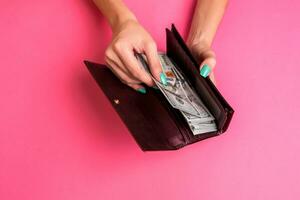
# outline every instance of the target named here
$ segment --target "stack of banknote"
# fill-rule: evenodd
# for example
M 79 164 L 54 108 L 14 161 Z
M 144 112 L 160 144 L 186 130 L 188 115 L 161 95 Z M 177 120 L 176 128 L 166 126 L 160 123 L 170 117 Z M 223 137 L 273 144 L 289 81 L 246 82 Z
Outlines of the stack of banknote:
M 190 128 L 194 135 L 196 135 L 214 131 L 218 130 L 217 129 L 214 117 L 205 106 L 199 97 L 186 80 L 179 68 L 175 66 L 174 62 L 164 53 L 159 53 L 159 58 L 162 66 L 163 72 L 166 76 L 168 84 L 164 85 L 151 76 L 159 89 L 163 94 L 166 98 L 172 107 L 179 110 L 187 122 Z M 142 54 L 137 54 L 137 58 L 144 69 L 151 75 L 150 71 L 148 66 L 146 57 Z

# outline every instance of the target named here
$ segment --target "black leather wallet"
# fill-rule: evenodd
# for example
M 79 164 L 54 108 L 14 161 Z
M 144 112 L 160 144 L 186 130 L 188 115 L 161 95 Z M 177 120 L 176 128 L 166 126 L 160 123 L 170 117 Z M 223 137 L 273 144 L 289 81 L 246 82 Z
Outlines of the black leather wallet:
M 217 127 L 217 131 L 196 135 L 193 134 L 179 110 L 173 108 L 160 91 L 152 88 L 147 88 L 147 94 L 140 94 L 119 81 L 115 76 L 106 66 L 87 61 L 84 61 L 89 71 L 112 104 L 114 108 L 119 115 L 142 150 L 146 151 L 161 150 L 174 150 L 204 139 L 218 135 L 226 131 L 233 115 L 234 111 L 221 94 L 209 78 L 204 78 L 199 75 L 198 63 L 193 57 L 174 25 L 173 24 L 171 30 L 166 29 L 167 39 L 167 56 L 171 58 L 181 70 L 197 94 L 214 117 Z

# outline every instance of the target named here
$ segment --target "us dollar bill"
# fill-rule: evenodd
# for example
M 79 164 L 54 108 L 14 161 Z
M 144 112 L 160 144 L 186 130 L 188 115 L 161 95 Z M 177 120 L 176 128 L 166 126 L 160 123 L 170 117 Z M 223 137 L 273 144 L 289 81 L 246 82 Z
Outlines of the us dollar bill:
M 161 91 L 166 98 L 172 106 L 173 107 L 177 109 L 182 110 L 193 115 L 199 116 L 201 115 L 192 105 L 185 97 L 185 96 L 180 85 L 176 79 L 175 74 L 171 74 L 172 70 L 167 66 L 163 66 L 163 73 L 168 73 L 167 78 L 167 85 L 163 85 L 152 76 L 149 69 L 146 58 L 144 55 L 137 55 L 138 61 L 139 59 L 142 66 L 151 76 L 156 85 Z M 173 79 L 175 80 L 171 80 L 171 78 Z M 172 81 L 172 83 L 169 82 Z
M 155 80 L 154 80 L 156 84 L 161 91 L 167 99 L 169 102 L 173 107 L 182 111 L 184 111 L 192 115 L 198 116 L 202 114 L 198 112 L 187 99 L 183 98 L 179 95 L 175 94 L 171 92 L 167 89 L 165 89 L 163 85 L 157 81 Z
M 196 93 L 192 89 L 188 83 L 185 79 L 178 67 L 176 67 L 174 63 L 166 54 L 160 52 L 159 57 L 162 65 L 163 71 L 169 71 L 173 73 L 175 77 L 175 84 L 171 87 L 172 89 L 176 88 L 176 92 L 170 91 L 178 95 L 182 98 L 189 102 L 192 107 L 196 110 L 197 110 L 198 115 L 197 116 L 208 121 L 214 120 L 213 116 L 205 106 Z M 169 86 L 164 89 L 171 90 Z
M 176 67 L 172 60 L 164 53 L 159 53 L 159 58 L 162 68 L 163 72 L 166 76 L 167 80 L 167 85 L 163 85 L 152 76 L 149 69 L 146 56 L 142 54 L 137 54 L 136 56 L 142 68 L 148 72 L 151 76 L 156 85 L 166 98 L 172 107 L 179 110 L 187 122 L 190 128 L 194 135 L 215 131 L 217 130 L 216 124 L 213 116 L 205 106 L 201 100 L 196 93 L 185 79 L 178 67 Z
M 215 123 L 214 122 L 211 124 L 191 124 L 190 127 L 194 135 L 202 134 L 204 133 L 213 132 L 217 130 L 217 127 Z

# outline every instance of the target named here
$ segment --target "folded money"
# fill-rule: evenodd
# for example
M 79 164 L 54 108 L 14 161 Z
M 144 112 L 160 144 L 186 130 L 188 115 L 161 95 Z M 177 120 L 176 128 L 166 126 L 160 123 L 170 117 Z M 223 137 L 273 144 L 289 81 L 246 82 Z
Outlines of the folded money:
M 190 128 L 194 135 L 206 133 L 216 131 L 217 129 L 214 117 L 205 106 L 199 97 L 189 84 L 183 74 L 180 70 L 168 56 L 164 53 L 159 53 L 159 58 L 162 68 L 163 72 L 167 78 L 167 84 L 163 85 L 152 76 L 149 69 L 146 56 L 143 54 L 136 54 L 136 56 L 139 61 L 141 67 L 149 73 L 157 86 L 162 93 L 166 98 L 173 108 L 178 109 L 181 113 L 187 122 Z

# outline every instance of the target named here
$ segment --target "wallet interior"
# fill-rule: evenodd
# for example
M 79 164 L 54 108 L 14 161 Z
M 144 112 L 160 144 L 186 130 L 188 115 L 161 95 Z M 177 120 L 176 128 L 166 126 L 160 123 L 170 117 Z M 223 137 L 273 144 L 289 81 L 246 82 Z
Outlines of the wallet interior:
M 166 28 L 167 40 L 167 54 L 174 62 L 183 72 L 184 76 L 186 76 L 186 80 L 190 82 L 190 84 L 196 92 L 205 105 L 213 115 L 216 119 L 219 134 L 225 131 L 228 127 L 230 121 L 233 114 L 233 110 L 223 97 L 209 78 L 203 78 L 200 74 L 199 68 L 201 61 L 197 62 L 192 55 L 185 43 L 173 24 L 171 31 Z
M 204 78 L 199 75 L 198 64 L 192 56 L 176 29 L 172 24 L 172 30 L 167 30 L 167 54 L 181 70 L 184 74 L 205 105 L 210 111 L 215 118 L 218 130 L 217 131 L 196 135 L 193 134 L 184 118 L 181 114 L 179 110 L 175 109 L 169 104 L 167 100 L 160 91 L 152 88 L 147 88 L 147 94 L 141 94 L 133 90 L 121 82 L 107 67 L 103 65 L 85 61 L 86 66 L 123 121 L 143 151 L 158 150 L 173 150 L 204 139 L 218 135 L 226 130 L 233 114 L 233 110 L 225 100 L 214 85 L 209 78 Z

